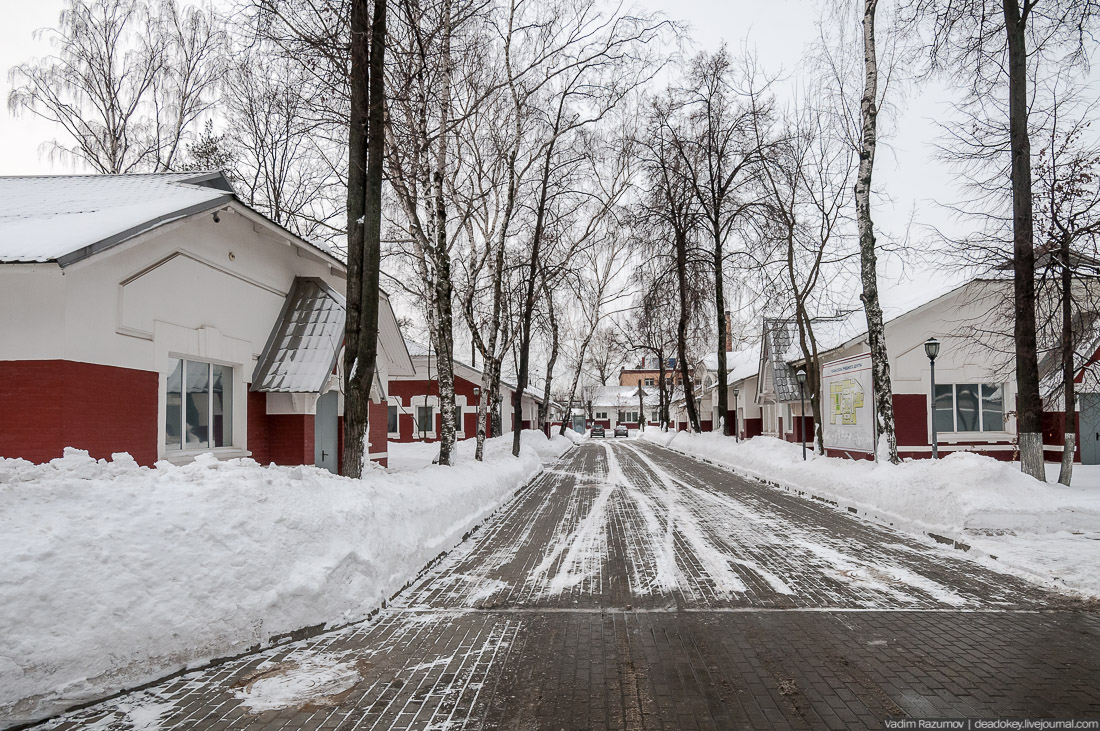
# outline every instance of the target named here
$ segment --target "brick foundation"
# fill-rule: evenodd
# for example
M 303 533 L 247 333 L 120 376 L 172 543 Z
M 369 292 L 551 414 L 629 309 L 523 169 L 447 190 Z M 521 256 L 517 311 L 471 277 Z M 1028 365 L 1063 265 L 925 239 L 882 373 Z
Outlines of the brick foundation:
M 155 372 L 62 360 L 0 361 L 0 456 L 21 458 L 40 463 L 61 456 L 65 447 L 84 449 L 94 458 L 110 458 L 112 453 L 127 452 L 143 465 L 150 466 L 157 460 L 159 375 Z

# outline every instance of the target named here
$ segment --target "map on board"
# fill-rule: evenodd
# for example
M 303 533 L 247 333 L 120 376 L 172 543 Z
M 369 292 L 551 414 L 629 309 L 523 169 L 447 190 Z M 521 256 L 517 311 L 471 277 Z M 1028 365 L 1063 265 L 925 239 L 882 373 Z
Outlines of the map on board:
M 830 411 L 830 424 L 857 425 L 857 413 L 864 405 L 864 394 L 862 386 L 857 380 L 847 378 L 829 384 Z

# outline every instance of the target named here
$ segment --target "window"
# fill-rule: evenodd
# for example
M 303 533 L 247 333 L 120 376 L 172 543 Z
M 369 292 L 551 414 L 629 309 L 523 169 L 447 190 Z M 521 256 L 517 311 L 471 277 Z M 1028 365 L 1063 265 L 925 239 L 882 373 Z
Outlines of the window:
M 608 412 L 603 411 L 601 412 L 595 412 L 594 418 L 598 420 L 604 420 L 608 419 Z
M 462 405 L 456 404 L 455 409 L 455 423 L 457 432 L 464 432 L 463 419 L 463 409 Z
M 395 405 L 388 405 L 388 433 L 395 434 L 399 432 L 399 407 Z
M 653 410 L 652 413 L 651 417 L 651 421 L 655 422 L 659 421 L 659 410 Z
M 417 406 L 416 410 L 417 431 L 421 432 L 434 432 L 434 408 L 430 406 Z
M 184 359 L 174 359 L 174 366 L 167 380 L 165 422 L 165 448 L 169 450 L 217 448 L 232 446 L 232 405 L 233 371 L 232 367 Z
M 1004 430 L 1004 401 L 1002 384 L 936 384 L 933 418 L 937 432 L 991 432 Z
M 651 377 L 644 379 L 644 385 L 647 386 L 654 386 L 655 384 L 655 379 Z

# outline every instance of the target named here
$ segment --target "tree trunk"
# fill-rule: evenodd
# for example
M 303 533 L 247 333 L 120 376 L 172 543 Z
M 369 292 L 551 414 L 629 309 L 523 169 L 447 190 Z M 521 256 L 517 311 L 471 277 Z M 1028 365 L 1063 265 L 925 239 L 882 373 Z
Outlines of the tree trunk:
M 878 75 L 875 33 L 875 16 L 878 0 L 864 0 L 863 29 L 865 86 L 861 103 L 862 133 L 855 196 L 861 263 L 862 294 L 868 329 L 868 340 L 872 362 L 872 380 L 879 438 L 886 440 L 886 459 L 893 464 L 899 463 L 895 426 L 890 368 L 877 280 L 877 255 L 871 208 L 872 177 L 877 143 L 877 108 L 876 104 Z M 878 444 L 874 455 L 878 458 Z
M 345 376 L 345 437 L 342 472 L 349 477 L 360 478 L 369 454 L 369 401 L 376 370 L 379 296 L 381 206 L 383 159 L 384 60 L 387 0 L 376 0 L 368 37 L 368 0 L 355 0 L 352 9 L 352 67 L 350 73 L 351 105 L 349 123 L 348 224 L 348 266 L 344 364 Z
M 1026 17 L 1021 17 L 1018 0 L 1003 0 L 1008 51 L 1009 99 L 1009 121 L 1013 210 L 1014 326 L 1016 365 L 1017 405 L 1017 428 L 1022 471 L 1041 481 L 1045 481 L 1042 447 L 1041 420 L 1042 408 L 1039 389 L 1036 330 L 1031 163 L 1030 142 L 1028 129 L 1027 86 Z
M 549 181 L 556 137 L 547 146 L 541 180 L 541 187 L 536 212 L 536 218 L 529 255 L 530 259 L 528 270 L 527 286 L 521 316 L 519 363 L 517 378 L 517 388 L 514 395 L 513 414 L 513 455 L 518 457 L 520 453 L 522 424 L 522 398 L 528 384 L 532 321 L 535 302 L 536 280 L 538 276 L 540 249 L 544 230 Z M 559 105 L 558 121 L 561 117 L 561 106 Z
M 716 387 L 717 391 L 719 417 L 721 422 L 723 435 L 730 436 L 730 428 L 726 417 L 728 409 L 728 395 L 727 391 L 728 383 L 727 356 L 728 340 L 727 336 L 728 318 L 725 308 L 724 291 L 723 262 L 724 257 L 722 244 L 720 236 L 716 233 L 714 245 L 715 299 L 718 315 L 718 378 Z
M 433 248 L 434 274 L 432 303 L 436 313 L 434 334 L 436 342 L 441 424 L 439 465 L 453 465 L 452 453 L 456 438 L 453 357 L 453 313 L 452 309 L 453 291 L 446 219 L 447 214 L 444 191 L 444 178 L 448 163 L 448 148 L 453 66 L 451 55 L 451 26 L 453 22 L 450 0 L 444 0 L 443 11 L 445 25 L 441 49 L 442 70 L 439 129 L 433 177 L 434 219 L 435 242 Z
M 1058 482 L 1067 486 L 1071 485 L 1074 458 L 1076 431 L 1076 405 L 1074 375 L 1074 365 L 1075 341 L 1072 324 L 1072 271 L 1070 265 L 1070 237 L 1063 234 L 1061 244 L 1062 349 L 1063 389 L 1064 404 L 1063 451 Z
M 676 266 L 677 270 L 680 308 L 677 332 L 677 356 L 679 361 L 678 366 L 681 373 L 689 425 L 693 432 L 700 433 L 701 429 L 699 418 L 694 400 L 694 385 L 691 379 L 686 355 L 687 347 L 687 331 L 690 312 L 688 304 L 687 260 L 687 247 L 686 234 L 678 231 L 675 236 L 676 240 Z
M 543 292 L 547 302 L 547 314 L 549 321 L 551 333 L 551 348 L 550 357 L 547 365 L 545 382 L 543 390 L 543 403 L 539 410 L 539 430 L 546 430 L 547 415 L 550 404 L 552 379 L 559 348 L 559 332 L 552 292 L 544 276 L 542 281 L 543 285 Z
M 659 377 L 659 420 L 662 432 L 667 431 L 669 419 L 669 409 L 670 395 L 667 381 L 665 353 L 658 353 Z

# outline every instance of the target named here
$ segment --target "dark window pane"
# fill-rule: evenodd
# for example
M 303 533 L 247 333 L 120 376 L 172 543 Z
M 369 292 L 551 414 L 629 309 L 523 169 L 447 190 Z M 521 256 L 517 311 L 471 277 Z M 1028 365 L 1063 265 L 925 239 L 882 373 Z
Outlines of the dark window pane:
M 185 404 L 186 412 L 185 435 L 185 448 L 200 448 L 209 446 L 209 434 L 210 416 L 209 412 L 210 386 L 210 364 L 187 361 L 185 369 L 186 377 L 185 381 L 186 385 Z
M 212 402 L 213 410 L 212 419 L 214 447 L 225 447 L 232 446 L 232 427 L 233 369 L 227 366 L 213 365 L 213 398 Z
M 388 431 L 391 433 L 398 433 L 398 407 L 392 405 L 388 407 Z
M 956 384 L 956 407 L 957 431 L 979 431 L 978 411 L 979 407 L 979 389 L 978 384 Z
M 433 408 L 421 406 L 417 408 L 417 429 L 421 432 L 434 432 Z
M 937 385 L 935 392 L 936 397 L 934 414 L 935 424 L 937 432 L 951 432 L 955 431 L 954 420 L 953 387 L 950 385 Z
M 456 404 L 455 409 L 455 419 L 456 431 L 463 432 L 463 406 Z
M 166 397 L 165 428 L 165 448 L 171 450 L 177 450 L 181 448 L 181 439 L 182 417 L 181 409 L 182 403 L 182 379 L 183 361 L 179 359 L 173 359 L 174 367 L 167 380 Z
M 981 388 L 982 396 L 982 409 L 983 431 L 1003 431 L 1004 427 L 1003 402 L 1003 386 L 999 384 L 982 384 Z

